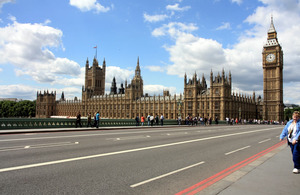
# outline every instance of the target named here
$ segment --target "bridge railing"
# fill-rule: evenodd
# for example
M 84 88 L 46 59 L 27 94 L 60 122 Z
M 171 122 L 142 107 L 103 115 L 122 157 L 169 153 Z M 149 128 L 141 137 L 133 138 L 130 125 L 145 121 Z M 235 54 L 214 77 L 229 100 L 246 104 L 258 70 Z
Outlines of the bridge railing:
M 71 119 L 49 118 L 44 119 L 28 118 L 0 118 L 0 130 L 3 129 L 26 129 L 31 128 L 29 129 L 36 128 L 71 128 L 76 126 L 76 119 Z M 133 119 L 101 119 L 100 122 L 99 127 L 121 126 L 135 126 L 137 122 Z M 175 120 L 164 120 L 164 125 L 177 125 L 177 121 Z M 87 125 L 87 121 L 88 120 L 85 119 L 81 120 L 82 127 L 86 127 Z M 147 120 L 144 124 L 144 126 L 147 126 Z M 92 124 L 94 124 L 94 122 L 92 119 Z

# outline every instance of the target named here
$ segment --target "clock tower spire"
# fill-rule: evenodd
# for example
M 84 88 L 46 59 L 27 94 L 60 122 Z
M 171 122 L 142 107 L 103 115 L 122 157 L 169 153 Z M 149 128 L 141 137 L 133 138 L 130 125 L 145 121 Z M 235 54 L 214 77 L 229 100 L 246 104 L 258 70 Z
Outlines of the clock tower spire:
M 267 43 L 263 47 L 262 57 L 263 69 L 263 119 L 266 120 L 279 121 L 277 122 L 283 121 L 284 117 L 283 94 L 283 52 L 277 38 L 277 33 L 273 21 L 273 17 L 271 17 L 271 22 L 270 27 L 268 31 Z

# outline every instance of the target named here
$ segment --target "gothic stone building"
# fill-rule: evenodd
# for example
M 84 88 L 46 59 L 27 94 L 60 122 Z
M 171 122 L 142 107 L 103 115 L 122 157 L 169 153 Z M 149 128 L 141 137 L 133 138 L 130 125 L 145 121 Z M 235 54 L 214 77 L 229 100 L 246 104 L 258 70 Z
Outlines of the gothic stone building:
M 188 79 L 186 73 L 184 77 L 184 93 L 179 95 L 170 95 L 169 91 L 163 91 L 163 95 L 151 96 L 143 93 L 143 82 L 138 58 L 134 77 L 128 85 L 126 80 L 124 85 L 122 84 L 118 91 L 115 78 L 113 78 L 110 94 L 105 94 L 105 81 L 106 63 L 104 59 L 102 67 L 100 67 L 96 58 L 93 59 L 93 63 L 90 68 L 88 59 L 86 62 L 85 71 L 85 84 L 82 89 L 82 98 L 80 101 L 76 99 L 72 100 L 65 100 L 63 92 L 60 100 L 56 100 L 56 92 L 51 92 L 46 91 L 37 93 L 37 102 L 36 117 L 41 118 L 46 118 L 52 116 L 75 116 L 79 111 L 83 117 L 90 113 L 95 114 L 98 110 L 102 118 L 121 119 L 132 119 L 137 116 L 158 115 L 163 114 L 166 119 L 177 119 L 179 115 L 183 118 L 190 116 L 200 116 L 214 119 L 217 117 L 221 120 L 225 120 L 226 117 L 244 119 L 256 119 L 275 120 L 279 121 L 283 119 L 282 94 L 282 50 L 277 40 L 277 36 L 272 19 L 268 37 L 267 43 L 264 47 L 263 55 L 264 87 L 264 101 L 256 97 L 253 91 L 253 97 L 239 94 L 232 93 L 232 83 L 231 72 L 227 76 L 223 70 L 214 77 L 212 70 L 210 76 L 210 87 L 208 88 L 204 74 L 202 79 L 198 78 L 196 72 L 192 77 Z M 270 57 L 270 54 L 276 57 Z

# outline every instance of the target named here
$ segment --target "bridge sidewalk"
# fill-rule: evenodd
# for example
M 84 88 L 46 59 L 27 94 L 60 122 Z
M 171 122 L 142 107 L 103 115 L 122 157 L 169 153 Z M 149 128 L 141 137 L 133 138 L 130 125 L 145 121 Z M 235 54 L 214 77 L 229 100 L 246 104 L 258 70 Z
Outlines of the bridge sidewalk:
M 256 195 L 293 194 L 299 194 L 300 186 L 300 174 L 296 174 L 292 173 L 293 167 L 292 157 L 290 147 L 285 144 L 278 148 L 278 151 L 274 151 L 276 154 L 266 160 L 261 164 L 257 166 L 245 175 L 233 183 L 228 187 L 222 191 L 217 194 L 219 195 L 241 195 L 239 194 L 248 195 Z

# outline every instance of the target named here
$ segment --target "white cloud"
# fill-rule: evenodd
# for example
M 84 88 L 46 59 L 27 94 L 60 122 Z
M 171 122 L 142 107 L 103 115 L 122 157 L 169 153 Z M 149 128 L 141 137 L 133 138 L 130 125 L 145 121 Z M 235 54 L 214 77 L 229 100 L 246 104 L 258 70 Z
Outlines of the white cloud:
M 57 58 L 50 50 L 50 48 L 58 47 L 62 47 L 62 43 L 61 38 L 63 34 L 61 30 L 42 24 L 19 23 L 15 20 L 13 23 L 1 28 L 0 29 L 0 56 L 1 54 L 0 64 L 9 64 L 14 65 L 17 76 L 28 75 L 38 82 L 46 82 L 53 83 L 57 80 L 59 80 L 67 76 L 76 77 L 80 74 L 80 68 L 79 64 L 66 58 Z
M 10 20 L 13 22 L 16 21 L 16 17 L 11 15 L 9 15 L 8 18 Z
M 2 8 L 4 4 L 9 3 L 13 3 L 16 1 L 14 0 L 0 0 L 0 10 L 1 12 L 1 8 Z
M 222 64 L 225 60 L 225 54 L 221 44 L 216 41 L 209 39 L 207 39 L 196 37 L 191 34 L 186 33 L 182 33 L 177 39 L 175 45 L 170 46 L 165 48 L 170 54 L 170 61 L 174 64 L 167 66 L 167 73 L 173 75 L 177 75 L 181 77 L 183 76 L 185 72 L 189 75 L 193 75 L 196 71 L 199 73 L 206 73 L 208 76 L 212 68 L 216 70 L 222 70 Z
M 168 24 L 164 24 L 162 27 L 154 29 L 154 30 L 152 33 L 152 35 L 156 37 L 161 36 L 169 35 L 170 36 L 173 38 L 175 38 L 179 37 L 182 33 L 187 32 L 191 32 L 197 30 L 198 28 L 195 24 L 189 23 L 191 24 L 186 24 L 178 22 L 172 22 Z
M 56 91 L 56 98 L 58 101 L 61 97 L 63 91 L 64 93 L 65 99 L 68 100 L 74 100 L 75 96 L 76 97 L 79 99 L 83 98 L 82 97 L 81 95 L 82 91 L 81 88 L 71 87 L 65 87 L 67 88 L 55 89 L 50 89 L 50 91 Z M 43 94 L 43 91 L 42 92 Z
M 33 88 L 35 87 L 19 84 L 17 85 L 0 85 L 1 97 L 2 98 L 11 98 L 26 99 L 31 100 L 36 99 L 36 88 Z
M 174 87 L 168 87 L 161 85 L 144 85 L 144 94 L 147 93 L 152 96 L 153 95 L 162 95 L 164 90 L 169 90 L 170 94 L 174 95 L 175 93 L 176 95 L 176 88 Z
M 115 77 L 117 85 L 119 87 L 122 82 L 125 88 L 125 81 L 126 79 L 128 84 L 130 83 L 128 79 L 132 79 L 134 74 L 134 71 L 132 70 L 121 69 L 120 67 L 112 66 L 107 66 L 106 71 L 105 91 L 110 92 L 110 89 L 113 78 Z
M 284 88 L 284 97 L 285 103 L 290 103 L 300 105 L 300 82 L 298 81 L 293 81 L 295 82 L 291 82 L 283 86 Z
M 144 14 L 144 20 L 148 22 L 154 23 L 155 22 L 163 21 L 167 18 L 170 16 L 164 15 L 166 14 L 160 15 L 149 15 L 145 13 Z
M 174 11 L 186 11 L 190 9 L 191 7 L 192 6 L 179 7 L 179 4 L 177 3 L 173 5 L 167 5 L 166 8 L 167 10 Z
M 229 22 L 223 22 L 222 25 L 217 28 L 217 30 L 231 29 L 231 26 Z
M 108 12 L 110 9 L 109 7 L 105 7 L 100 4 L 97 0 L 70 0 L 70 5 L 77 7 L 79 9 L 84 12 L 94 10 L 96 11 L 96 13 L 104 12 Z
M 238 5 L 242 4 L 243 0 L 231 0 L 233 4 L 234 3 L 237 3 Z
M 4 69 L 0 68 L 0 72 L 4 71 L 2 70 Z

